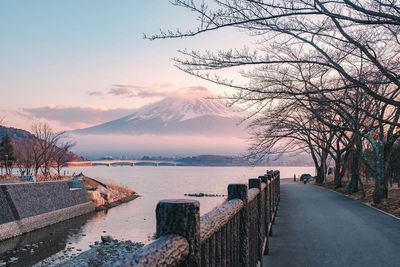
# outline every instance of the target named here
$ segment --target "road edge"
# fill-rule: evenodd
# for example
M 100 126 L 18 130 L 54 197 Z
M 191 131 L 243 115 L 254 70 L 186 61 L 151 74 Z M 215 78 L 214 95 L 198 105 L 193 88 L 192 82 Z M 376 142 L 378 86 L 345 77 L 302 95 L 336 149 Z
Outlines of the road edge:
M 313 184 L 310 184 L 310 185 L 319 187 L 324 189 L 335 193 L 340 195 L 357 202 L 362 204 L 373 209 L 378 211 L 391 217 L 400 221 L 400 217 L 398 217 L 392 214 L 380 209 L 370 205 L 366 203 L 355 199 L 349 196 L 334 190 L 326 187 Z

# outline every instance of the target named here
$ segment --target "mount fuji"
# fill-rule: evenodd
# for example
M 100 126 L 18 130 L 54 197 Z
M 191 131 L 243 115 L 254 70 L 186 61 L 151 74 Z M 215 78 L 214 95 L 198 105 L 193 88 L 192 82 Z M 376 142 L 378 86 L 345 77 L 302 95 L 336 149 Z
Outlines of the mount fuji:
M 237 107 L 227 106 L 223 100 L 210 97 L 209 93 L 197 92 L 190 92 L 190 93 L 171 95 L 157 102 L 151 103 L 140 108 L 130 115 L 111 121 L 87 128 L 75 130 L 73 133 L 79 135 L 105 135 L 114 134 L 137 135 L 165 135 L 174 136 L 178 135 L 193 136 L 229 136 L 242 137 L 246 135 L 246 125 L 240 121 L 248 114 Z

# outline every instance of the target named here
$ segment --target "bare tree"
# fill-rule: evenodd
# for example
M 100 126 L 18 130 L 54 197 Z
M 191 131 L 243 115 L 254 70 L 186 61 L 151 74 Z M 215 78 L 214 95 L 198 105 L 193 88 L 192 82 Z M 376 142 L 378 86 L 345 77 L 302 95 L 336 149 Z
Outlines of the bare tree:
M 347 166 L 351 178 L 348 187 L 349 193 L 357 192 L 360 182 L 360 167 L 363 160 L 375 171 L 375 202 L 379 202 L 385 195 L 386 178 L 385 169 L 394 144 L 399 134 L 398 108 L 400 104 L 400 66 L 399 61 L 400 43 L 398 36 L 400 29 L 400 5 L 395 1 L 368 0 L 364 1 L 331 0 L 307 0 L 271 1 L 217 0 L 210 2 L 187 0 L 175 0 L 173 4 L 196 13 L 199 23 L 196 29 L 185 31 L 170 31 L 148 37 L 152 40 L 156 39 L 189 37 L 224 28 L 235 28 L 249 34 L 249 40 L 254 40 L 255 48 L 234 49 L 214 52 L 208 51 L 202 52 L 186 50 L 180 51 L 183 57 L 176 60 L 178 68 L 190 74 L 215 83 L 235 89 L 235 93 L 227 97 L 231 102 L 244 105 L 255 114 L 260 114 L 252 123 L 253 141 L 250 154 L 280 153 L 302 149 L 310 152 L 317 168 L 317 178 L 322 181 L 328 155 L 334 158 L 336 167 L 335 176 L 336 186 L 341 186 L 341 178 L 344 174 L 344 163 L 349 159 Z M 246 81 L 231 80 L 217 75 L 222 70 L 237 70 Z M 375 162 L 369 163 L 365 154 L 369 143 Z
M 249 94 L 254 90 L 260 91 L 256 84 L 242 85 L 225 80 L 217 76 L 212 76 L 203 71 L 219 70 L 241 66 L 251 68 L 257 71 L 264 69 L 278 68 L 282 69 L 293 64 L 312 64 L 327 68 L 332 75 L 343 77 L 352 86 L 360 88 L 373 97 L 386 103 L 399 106 L 400 102 L 397 97 L 387 96 L 382 96 L 370 86 L 377 82 L 373 79 L 367 79 L 354 75 L 354 68 L 358 68 L 361 61 L 380 74 L 384 78 L 383 82 L 392 85 L 392 94 L 396 95 L 400 89 L 398 56 L 400 46 L 397 37 L 399 29 L 399 15 L 397 11 L 399 7 L 395 2 L 370 0 L 355 3 L 345 0 L 332 1 L 324 0 L 254 1 L 233 0 L 213 1 L 208 5 L 202 1 L 184 0 L 175 0 L 173 4 L 187 9 L 198 15 L 199 26 L 193 30 L 174 32 L 170 31 L 148 37 L 150 39 L 189 37 L 224 28 L 235 28 L 248 33 L 258 44 L 257 48 L 253 51 L 247 48 L 240 50 L 233 50 L 201 53 L 196 51 L 180 51 L 187 59 L 176 59 L 178 67 L 191 74 L 214 82 L 242 90 Z M 296 57 L 287 52 L 285 48 L 296 52 Z M 268 88 L 263 88 L 264 93 L 269 93 Z M 334 91 L 342 88 L 329 88 Z M 252 72 L 247 72 L 250 77 Z
M 70 149 L 76 144 L 68 140 L 66 140 L 66 141 L 58 143 L 53 155 L 52 160 L 53 158 L 53 164 L 58 176 L 58 178 L 61 178 L 61 172 L 64 167 L 66 167 L 68 162 L 72 160 L 74 156 L 70 151 Z
M 56 153 L 59 148 L 57 146 L 62 138 L 63 138 L 66 132 L 54 132 L 51 128 L 47 123 L 35 123 L 32 127 L 32 132 L 35 137 L 35 141 L 33 145 L 32 154 L 34 165 L 34 172 L 37 176 L 40 169 L 42 174 L 46 177 L 50 176 L 50 170 L 52 162 Z
M 33 173 L 34 163 L 33 154 L 33 150 L 35 142 L 34 140 L 26 139 L 24 139 L 14 143 L 15 152 L 16 160 L 16 165 L 19 170 L 20 175 L 32 175 Z

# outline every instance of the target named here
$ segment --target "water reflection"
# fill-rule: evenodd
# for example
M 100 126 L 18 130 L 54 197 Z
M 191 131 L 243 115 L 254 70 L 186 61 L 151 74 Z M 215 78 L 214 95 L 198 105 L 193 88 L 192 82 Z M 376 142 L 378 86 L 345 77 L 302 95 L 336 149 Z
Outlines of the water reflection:
M 29 266 L 53 255 L 61 251 L 67 250 L 62 256 L 67 257 L 73 254 L 73 250 L 68 251 L 67 249 L 69 243 L 75 242 L 82 237 L 82 233 L 83 227 L 89 220 L 98 219 L 106 215 L 104 212 L 98 212 L 85 215 L 75 218 L 41 229 L 25 234 L 21 236 L 6 240 L 0 243 L 0 259 L 8 263 L 13 258 L 18 258 L 18 260 L 13 263 L 9 263 L 10 266 Z

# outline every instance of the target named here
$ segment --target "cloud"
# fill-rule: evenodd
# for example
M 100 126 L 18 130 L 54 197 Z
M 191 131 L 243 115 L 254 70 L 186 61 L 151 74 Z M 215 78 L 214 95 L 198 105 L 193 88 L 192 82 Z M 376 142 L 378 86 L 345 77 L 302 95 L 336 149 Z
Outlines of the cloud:
M 91 96 L 103 96 L 106 94 L 113 96 L 119 97 L 138 98 L 161 98 L 181 93 L 185 93 L 210 92 L 210 90 L 203 86 L 191 86 L 181 87 L 175 84 L 167 83 L 162 84 L 154 85 L 148 87 L 136 85 L 128 84 L 113 84 L 111 88 L 107 92 L 97 91 L 88 91 L 87 94 Z
M 207 88 L 202 86 L 190 86 L 185 88 L 183 88 L 187 91 L 193 91 L 204 92 L 208 92 L 211 91 Z
M 115 88 L 111 88 L 108 93 L 115 96 L 127 96 L 131 97 L 133 96 L 132 89 L 128 88 L 121 87 L 117 87 Z
M 164 97 L 168 95 L 168 92 L 156 90 L 157 89 L 152 89 L 140 86 L 133 85 L 115 84 L 114 84 L 110 90 L 109 89 L 108 94 L 116 96 L 130 97 L 145 98 L 149 98 Z
M 103 92 L 99 91 L 87 91 L 87 94 L 90 96 L 103 96 Z
M 47 106 L 45 107 L 31 108 L 27 108 L 23 109 L 23 114 L 27 117 L 32 117 L 36 119 L 43 119 L 58 122 L 65 127 L 73 129 L 86 127 L 116 119 L 126 116 L 134 112 L 134 109 L 108 109 L 85 107 L 76 107 L 54 106 Z

